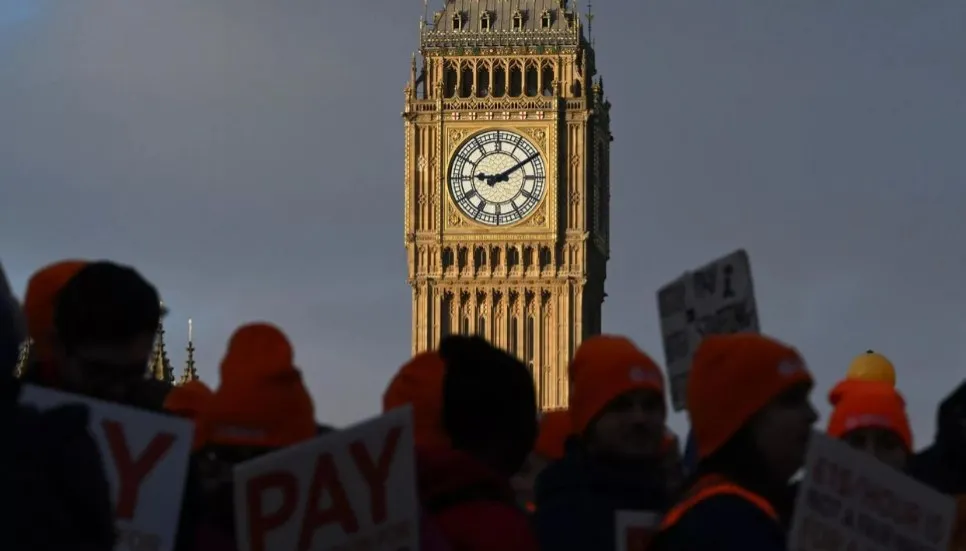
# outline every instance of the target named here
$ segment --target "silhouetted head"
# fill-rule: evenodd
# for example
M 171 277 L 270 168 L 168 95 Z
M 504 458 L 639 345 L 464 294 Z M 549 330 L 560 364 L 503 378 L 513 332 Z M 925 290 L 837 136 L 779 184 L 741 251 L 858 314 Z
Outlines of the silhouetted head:
M 161 306 L 157 289 L 132 268 L 105 261 L 90 263 L 77 272 L 58 293 L 54 315 L 54 325 L 59 359 L 64 371 L 65 385 L 71 390 L 92 396 L 115 401 L 125 401 L 131 382 L 144 380 L 161 315 Z
M 533 446 L 537 435 L 537 405 L 532 375 L 521 361 L 478 337 L 450 336 L 440 343 L 439 353 L 446 365 L 443 389 L 443 425 L 454 447 L 469 453 L 504 475 L 511 476 L 519 470 Z

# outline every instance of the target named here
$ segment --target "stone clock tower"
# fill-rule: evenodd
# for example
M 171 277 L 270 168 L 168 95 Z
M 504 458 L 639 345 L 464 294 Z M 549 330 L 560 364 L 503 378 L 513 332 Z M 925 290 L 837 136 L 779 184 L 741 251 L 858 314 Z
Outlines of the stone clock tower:
M 442 10 L 422 21 L 419 55 L 414 54 L 409 85 L 405 89 L 405 242 L 408 258 L 408 280 L 412 289 L 412 353 L 434 348 L 442 337 L 453 333 L 478 334 L 521 358 L 531 368 L 542 409 L 561 408 L 568 404 L 567 364 L 583 338 L 600 332 L 609 244 L 609 109 L 600 80 L 595 80 L 595 55 L 573 2 L 566 0 L 447 0 Z

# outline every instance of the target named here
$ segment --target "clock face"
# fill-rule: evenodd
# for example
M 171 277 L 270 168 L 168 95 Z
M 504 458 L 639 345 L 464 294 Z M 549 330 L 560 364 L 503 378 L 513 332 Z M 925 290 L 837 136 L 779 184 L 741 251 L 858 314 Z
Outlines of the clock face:
M 470 138 L 461 145 L 452 160 L 449 173 L 449 186 L 454 201 L 465 215 L 482 224 L 494 226 L 510 225 L 519 222 L 535 209 L 543 197 L 546 185 L 546 176 L 544 160 L 534 145 L 518 134 L 502 130 L 482 132 Z

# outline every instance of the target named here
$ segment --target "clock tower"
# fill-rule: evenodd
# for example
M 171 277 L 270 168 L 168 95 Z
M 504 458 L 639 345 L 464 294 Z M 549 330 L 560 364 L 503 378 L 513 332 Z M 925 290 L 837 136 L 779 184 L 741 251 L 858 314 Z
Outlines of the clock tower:
M 574 3 L 568 0 L 447 0 L 442 9 L 421 20 L 419 54 L 414 54 L 403 114 L 405 133 L 405 243 L 408 259 L 408 280 L 412 289 L 412 353 L 434 348 L 442 337 L 456 333 L 480 335 L 523 360 L 531 368 L 542 409 L 563 408 L 568 402 L 567 365 L 583 338 L 600 333 L 609 243 L 609 108 L 600 79 L 595 79 L 595 54 Z

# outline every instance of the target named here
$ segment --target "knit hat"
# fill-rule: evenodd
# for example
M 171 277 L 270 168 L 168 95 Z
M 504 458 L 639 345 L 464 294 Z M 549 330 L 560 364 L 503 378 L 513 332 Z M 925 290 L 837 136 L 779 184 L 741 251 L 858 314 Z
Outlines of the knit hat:
M 847 374 L 847 379 L 884 382 L 894 386 L 896 381 L 896 375 L 894 366 L 888 358 L 871 350 L 867 350 L 866 353 L 860 355 L 855 358 L 850 365 Z
M 383 413 L 411 403 L 413 409 L 414 435 L 417 445 L 424 447 L 449 447 L 449 439 L 445 433 L 442 422 L 443 384 L 445 372 L 445 363 L 436 352 L 422 352 L 403 365 L 390 382 L 383 396 Z
M 570 410 L 574 433 L 583 434 L 592 420 L 613 400 L 626 393 L 637 390 L 648 389 L 664 394 L 664 381 L 660 369 L 654 361 L 625 337 L 613 336 L 595 336 L 584 341 L 578 349 L 568 370 L 573 376 L 573 385 L 570 397 Z
M 571 414 L 566 410 L 547 411 L 541 416 L 540 420 L 538 436 L 534 446 L 534 452 L 550 460 L 557 460 L 563 457 L 565 452 L 565 444 L 572 432 Z
M 795 349 L 767 336 L 751 333 L 738 333 L 727 335 L 711 335 L 704 338 L 694 356 L 687 386 L 687 404 L 699 460 L 706 458 L 724 445 L 758 412 L 767 406 L 771 401 L 796 385 L 812 383 L 812 378 L 802 358 Z
M 828 424 L 827 433 L 834 438 L 841 438 L 851 431 L 864 428 L 879 428 L 891 431 L 899 436 L 908 450 L 913 451 L 913 439 L 903 397 L 887 382 L 846 379 L 837 384 L 829 393 L 829 401 L 834 408 Z
M 195 422 L 194 444 L 193 449 L 199 449 L 204 444 L 205 440 L 203 427 L 198 422 L 213 393 L 201 380 L 193 380 L 183 384 L 175 386 L 168 392 L 164 402 L 164 409 L 171 413 L 191 420 Z
M 269 324 L 258 323 L 244 326 L 235 332 L 229 343 L 229 348 L 221 365 L 221 385 L 210 399 L 208 406 L 202 414 L 203 424 L 209 443 L 219 445 L 282 448 L 313 438 L 316 434 L 313 403 L 304 384 L 299 370 L 294 366 L 292 348 L 287 338 L 279 329 Z
M 23 309 L 29 335 L 33 342 L 31 352 L 34 358 L 42 362 L 48 362 L 53 358 L 54 328 L 54 317 L 56 298 L 63 287 L 83 268 L 90 262 L 79 260 L 65 260 L 45 266 L 33 274 L 28 282 L 24 298 Z

